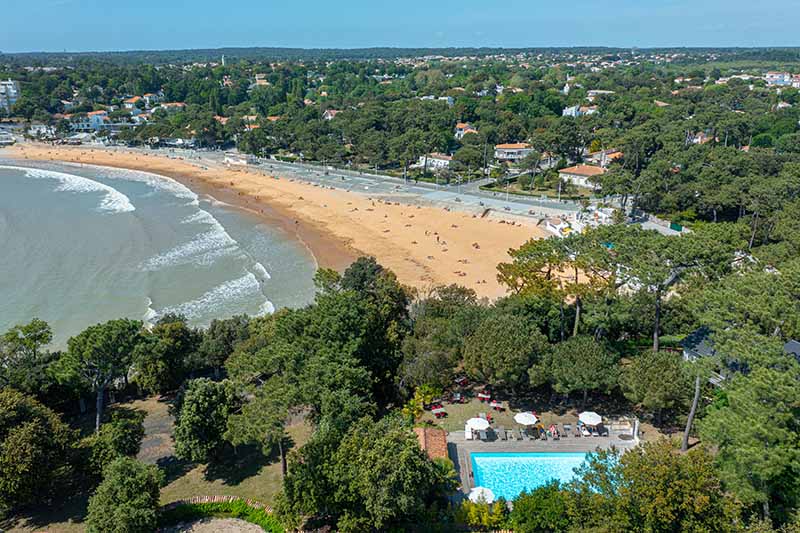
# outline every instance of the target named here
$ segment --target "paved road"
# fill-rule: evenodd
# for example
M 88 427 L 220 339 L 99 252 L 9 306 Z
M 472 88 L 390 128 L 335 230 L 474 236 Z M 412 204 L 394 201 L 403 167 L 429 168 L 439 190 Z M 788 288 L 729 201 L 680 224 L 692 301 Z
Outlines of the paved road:
M 563 215 L 578 211 L 580 206 L 572 202 L 536 199 L 483 191 L 478 188 L 488 180 L 461 185 L 454 183 L 448 185 L 413 181 L 386 175 L 346 170 L 303 163 L 291 163 L 259 158 L 259 165 L 251 165 L 248 169 L 270 173 L 278 173 L 318 185 L 370 195 L 377 195 L 411 203 L 418 202 L 474 212 L 489 209 L 518 216 L 541 218 L 545 216 Z M 218 165 L 224 164 L 225 153 L 173 149 L 159 151 L 164 154 L 204 163 Z

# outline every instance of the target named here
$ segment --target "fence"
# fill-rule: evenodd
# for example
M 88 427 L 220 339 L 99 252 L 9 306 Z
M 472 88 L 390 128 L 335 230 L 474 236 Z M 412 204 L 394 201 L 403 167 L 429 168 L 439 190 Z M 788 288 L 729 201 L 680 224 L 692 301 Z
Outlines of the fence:
M 272 513 L 272 508 L 266 504 L 254 500 L 233 496 L 197 496 L 187 499 L 178 500 L 161 507 L 161 511 L 168 511 L 182 505 L 214 503 L 231 503 L 241 501 L 256 509 L 262 509 L 269 513 Z

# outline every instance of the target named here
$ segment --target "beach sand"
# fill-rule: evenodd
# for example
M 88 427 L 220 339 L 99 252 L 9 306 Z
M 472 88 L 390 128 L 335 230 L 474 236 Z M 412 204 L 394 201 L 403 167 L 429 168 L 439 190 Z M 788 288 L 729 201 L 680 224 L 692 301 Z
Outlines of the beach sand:
M 498 213 L 498 218 L 481 218 L 469 213 L 435 207 L 396 204 L 396 194 L 390 202 L 377 195 L 369 197 L 359 193 L 327 189 L 277 175 L 267 176 L 254 169 L 231 169 L 192 161 L 168 158 L 160 155 L 106 150 L 86 146 L 62 147 L 25 143 L 0 151 L 0 155 L 21 159 L 83 163 L 151 172 L 176 179 L 199 194 L 208 194 L 219 200 L 248 210 L 266 219 L 272 224 L 279 224 L 306 244 L 320 266 L 342 270 L 357 257 L 363 255 L 374 256 L 381 264 L 395 272 L 401 282 L 425 292 L 435 286 L 455 283 L 474 289 L 480 297 L 496 298 L 505 294 L 505 289 L 496 280 L 496 264 L 511 260 L 507 252 L 533 238 L 544 238 L 550 235 L 532 223 L 506 223 Z

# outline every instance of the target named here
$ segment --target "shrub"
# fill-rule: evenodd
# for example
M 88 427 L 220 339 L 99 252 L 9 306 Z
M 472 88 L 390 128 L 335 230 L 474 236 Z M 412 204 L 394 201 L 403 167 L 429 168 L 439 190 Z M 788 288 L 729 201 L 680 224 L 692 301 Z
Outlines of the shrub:
M 163 511 L 159 514 L 158 523 L 160 527 L 166 527 L 184 522 L 189 522 L 212 517 L 237 518 L 257 525 L 271 533 L 281 533 L 285 531 L 278 521 L 268 510 L 252 507 L 242 500 L 237 500 L 229 502 L 220 502 L 189 504 L 181 504 L 171 509 Z

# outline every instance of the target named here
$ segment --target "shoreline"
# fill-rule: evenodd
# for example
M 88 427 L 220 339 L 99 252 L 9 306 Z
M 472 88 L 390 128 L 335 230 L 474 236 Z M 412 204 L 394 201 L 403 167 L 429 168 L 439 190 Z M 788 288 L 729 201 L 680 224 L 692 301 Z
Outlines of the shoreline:
M 471 213 L 399 202 L 395 194 L 388 201 L 376 194 L 368 197 L 364 194 L 315 186 L 291 177 L 267 175 L 255 169 L 233 169 L 213 164 L 200 164 L 180 158 L 169 158 L 157 153 L 128 152 L 92 147 L 63 147 L 27 143 L 0 150 L 0 155 L 19 160 L 77 163 L 148 172 L 175 179 L 199 195 L 206 195 L 244 211 L 285 231 L 307 247 L 319 267 L 342 271 L 360 255 L 369 255 L 396 274 L 400 282 L 424 292 L 437 285 L 459 284 L 475 290 L 479 297 L 496 298 L 507 294 L 496 278 L 497 263 L 510 260 L 507 252 L 534 238 L 546 238 L 548 234 L 532 224 L 512 223 L 490 218 L 479 218 Z

